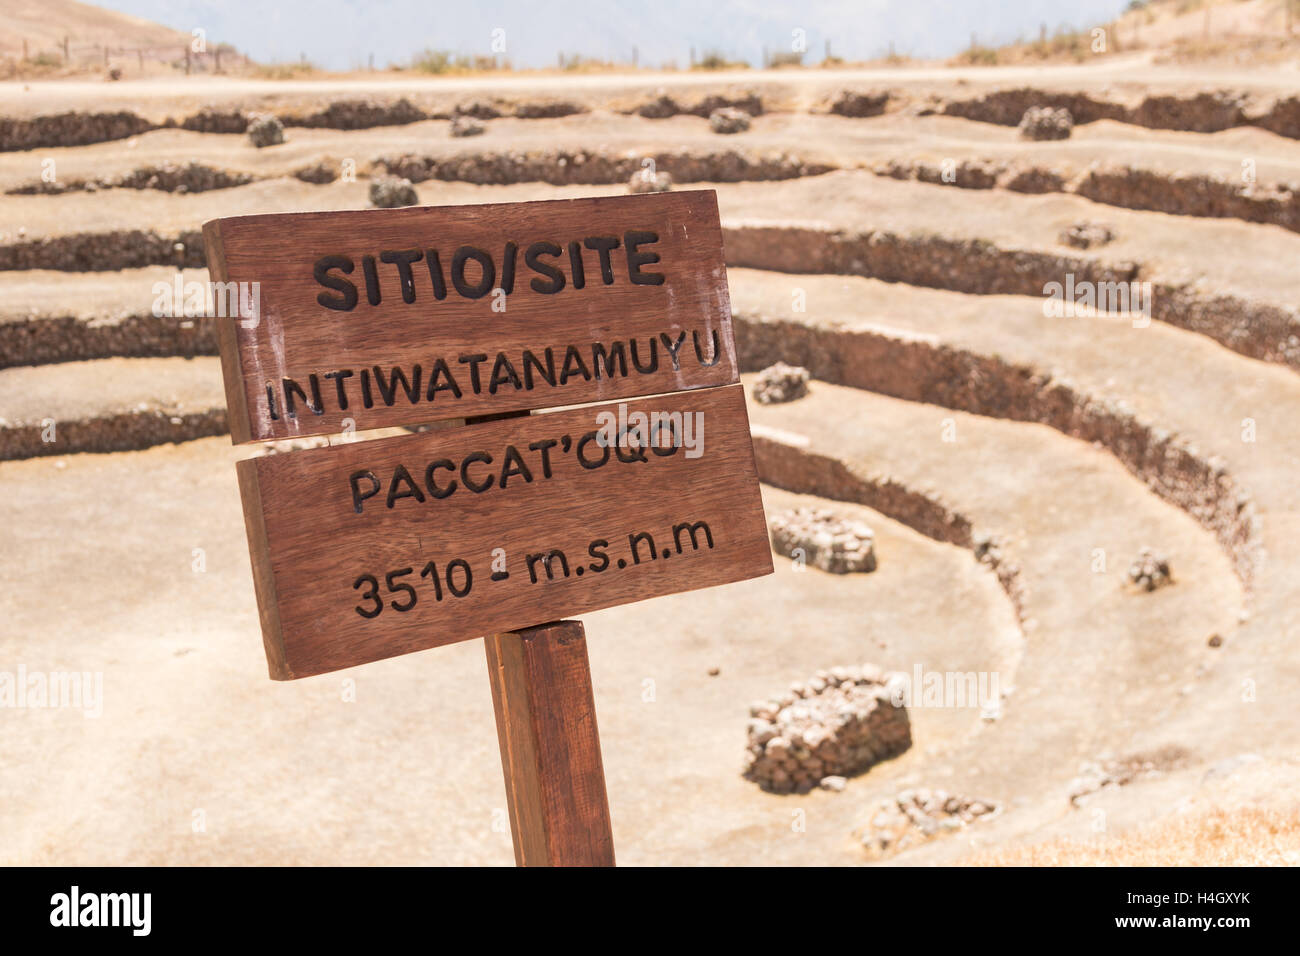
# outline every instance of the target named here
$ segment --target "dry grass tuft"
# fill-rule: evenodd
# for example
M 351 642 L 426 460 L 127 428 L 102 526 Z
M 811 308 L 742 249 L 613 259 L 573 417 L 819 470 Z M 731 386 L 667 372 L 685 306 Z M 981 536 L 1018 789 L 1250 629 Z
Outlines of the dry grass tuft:
M 963 865 L 983 866 L 1300 866 L 1300 808 L 1282 811 L 1251 808 L 1228 811 L 1218 808 L 1200 813 L 1183 815 L 1118 837 L 1082 842 L 1064 838 L 1026 847 L 1015 847 L 975 854 L 961 860 Z

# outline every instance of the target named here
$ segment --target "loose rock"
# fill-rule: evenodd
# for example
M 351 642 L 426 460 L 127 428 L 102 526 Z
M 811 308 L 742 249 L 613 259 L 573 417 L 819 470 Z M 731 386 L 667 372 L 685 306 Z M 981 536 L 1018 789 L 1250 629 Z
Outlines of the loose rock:
M 752 390 L 753 397 L 761 404 L 772 404 L 788 402 L 804 397 L 807 393 L 810 373 L 806 368 L 788 365 L 782 362 L 778 362 L 760 372 Z
M 941 789 L 901 790 L 896 796 L 882 800 L 859 835 L 863 845 L 873 857 L 879 857 L 890 851 L 897 852 L 918 844 L 943 832 L 953 832 L 997 814 L 1000 808 L 994 801 L 951 794 Z
M 1107 244 L 1114 240 L 1115 234 L 1111 228 L 1102 224 L 1086 222 L 1079 222 L 1071 225 L 1060 233 L 1059 238 L 1060 243 L 1076 248 L 1086 249 Z
M 314 184 L 326 184 L 334 182 L 339 177 L 339 171 L 336 165 L 329 161 L 321 161 L 302 168 L 295 171 L 294 176 L 302 181 Z
M 1128 572 L 1128 580 L 1139 588 L 1148 592 L 1153 591 L 1160 587 L 1173 583 L 1168 560 L 1165 556 L 1158 554 L 1151 548 L 1145 546 L 1131 565 Z
M 751 120 L 750 115 L 742 110 L 730 107 L 725 107 L 713 111 L 709 118 L 710 127 L 713 132 L 721 134 L 734 134 L 746 131 L 750 128 Z
M 256 148 L 262 148 L 283 143 L 285 140 L 282 122 L 278 118 L 272 115 L 263 115 L 253 118 L 248 125 L 248 135 L 251 142 Z
M 1079 806 L 1083 799 L 1105 788 L 1120 787 L 1139 779 L 1157 776 L 1167 771 L 1180 769 L 1186 765 L 1189 753 L 1179 746 L 1167 746 L 1151 752 L 1131 755 L 1119 759 L 1109 758 L 1086 762 L 1080 766 L 1079 775 L 1069 783 L 1069 800 L 1072 805 Z
M 629 192 L 634 194 L 666 192 L 672 190 L 672 178 L 666 171 L 654 170 L 649 167 L 644 167 L 631 175 L 628 185 Z
M 787 695 L 751 705 L 744 776 L 766 790 L 777 793 L 807 792 L 817 785 L 832 790 L 842 789 L 846 779 L 906 750 L 911 745 L 910 724 L 905 707 L 894 705 L 888 685 L 890 676 L 869 665 L 862 668 L 839 668 L 818 673 L 810 682 L 794 684 Z
M 452 117 L 449 130 L 452 137 L 462 138 L 480 135 L 486 132 L 486 125 L 471 115 L 458 114 Z
M 668 95 L 662 93 L 654 99 L 638 107 L 635 112 L 642 117 L 652 119 L 663 119 L 671 117 L 682 111 L 679 105 Z
M 1019 125 L 1020 134 L 1022 138 L 1034 140 L 1059 140 L 1068 138 L 1072 135 L 1073 121 L 1070 111 L 1064 108 L 1038 107 L 1030 107 L 1024 114 Z
M 418 203 L 418 198 L 412 183 L 406 179 L 395 177 L 384 177 L 371 181 L 369 195 L 372 206 L 383 208 L 390 208 L 414 205 Z
M 854 118 L 873 117 L 884 113 L 891 97 L 888 92 L 859 92 L 846 90 L 841 92 L 829 108 L 830 113 Z
M 877 568 L 873 530 L 863 522 L 839 517 L 827 509 L 801 508 L 775 515 L 769 523 L 774 550 L 788 557 L 794 557 L 797 550 L 804 561 L 831 573 L 871 572 Z

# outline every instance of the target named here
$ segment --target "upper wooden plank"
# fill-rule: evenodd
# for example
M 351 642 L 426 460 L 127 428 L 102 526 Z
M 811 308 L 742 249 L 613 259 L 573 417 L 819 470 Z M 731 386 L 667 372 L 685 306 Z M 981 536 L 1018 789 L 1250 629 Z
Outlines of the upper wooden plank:
M 646 395 L 734 383 L 738 375 L 716 194 L 709 190 L 665 194 L 519 203 L 247 216 L 215 220 L 203 225 L 213 282 L 248 284 L 223 289 L 227 303 L 243 294 L 244 312 L 218 320 L 232 435 L 235 442 L 280 439 Z

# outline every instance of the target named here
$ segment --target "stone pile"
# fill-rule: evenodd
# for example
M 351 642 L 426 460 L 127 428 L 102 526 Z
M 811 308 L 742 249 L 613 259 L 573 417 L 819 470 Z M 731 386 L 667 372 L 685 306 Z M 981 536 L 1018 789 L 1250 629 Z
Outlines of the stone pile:
M 799 508 L 776 515 L 768 522 L 774 550 L 781 555 L 802 560 L 825 571 L 838 574 L 875 571 L 877 564 L 874 549 L 874 532 L 864 522 L 840 517 L 828 509 L 816 508 Z
M 746 131 L 750 128 L 751 120 L 749 113 L 733 107 L 723 107 L 713 111 L 709 117 L 710 128 L 714 133 L 723 134 L 734 134 Z
M 1000 808 L 994 802 L 951 794 L 941 789 L 918 788 L 900 791 L 895 797 L 883 799 L 861 836 L 862 845 L 873 855 L 879 856 L 891 851 L 901 851 L 942 833 L 958 831 L 971 824 L 996 814 Z
M 284 143 L 285 139 L 282 122 L 274 115 L 263 115 L 254 118 L 248 123 L 247 132 L 251 142 L 257 149 Z
M 372 206 L 380 208 L 392 208 L 416 205 L 419 201 L 412 183 L 407 179 L 396 177 L 381 177 L 372 181 L 369 188 L 369 197 Z
M 289 124 L 302 127 L 347 130 L 366 129 L 381 126 L 410 124 L 428 118 L 426 113 L 404 97 L 393 102 L 362 97 L 331 102 L 327 107 L 308 115 L 289 117 Z
M 806 368 L 788 365 L 783 362 L 778 362 L 759 373 L 752 391 L 754 399 L 761 404 L 772 404 L 788 402 L 804 397 L 807 393 L 811 373 Z
M 1068 138 L 1072 135 L 1073 121 L 1070 111 L 1064 108 L 1036 107 L 1026 110 L 1019 125 L 1019 131 L 1022 138 L 1034 140 L 1059 140 Z
M 456 106 L 453 113 L 454 116 L 467 116 L 482 120 L 499 119 L 503 114 L 501 110 L 496 103 L 486 100 L 474 100 Z
M 1059 238 L 1061 243 L 1076 248 L 1085 249 L 1108 244 L 1114 240 L 1115 234 L 1112 229 L 1103 224 L 1088 222 L 1079 222 L 1071 225 L 1060 233 Z
M 1128 579 L 1130 583 L 1147 592 L 1153 591 L 1160 587 L 1173 583 L 1168 558 L 1145 546 L 1130 566 L 1128 572 Z
M 649 167 L 644 167 L 631 175 L 628 185 L 628 192 L 634 194 L 667 192 L 672 190 L 672 178 L 668 172 L 660 170 L 653 170 Z
M 1080 767 L 1079 774 L 1069 783 L 1069 800 L 1072 806 L 1079 806 L 1084 799 L 1104 789 L 1121 787 L 1140 779 L 1156 777 L 1168 771 L 1181 769 L 1187 765 L 1188 751 L 1176 745 L 1170 745 L 1147 753 L 1135 754 L 1120 758 L 1104 756 L 1098 760 L 1085 762 Z
M 763 152 L 731 148 L 703 151 L 683 148 L 658 152 L 648 157 L 643 152 L 580 148 L 553 150 L 466 151 L 443 157 L 410 153 L 377 159 L 375 164 L 393 175 L 399 175 L 418 183 L 431 179 L 499 185 L 527 182 L 544 182 L 553 185 L 599 185 L 626 183 L 643 168 L 645 158 L 653 159 L 657 171 L 669 174 L 675 182 L 733 182 L 782 180 L 830 172 L 833 166 L 803 159 L 791 153 Z
M 844 779 L 863 772 L 879 761 L 901 754 L 911 745 L 910 726 L 906 708 L 892 703 L 889 676 L 873 665 L 838 667 L 823 671 L 807 681 L 794 683 L 783 696 L 751 705 L 744 776 L 772 793 L 805 793 L 818 785 L 831 790 L 843 789 Z
M 208 107 L 184 119 L 181 124 L 182 128 L 193 131 L 209 133 L 226 133 L 241 134 L 247 131 L 249 123 L 249 116 L 237 109 L 222 110 Z
M 890 93 L 886 91 L 863 92 L 843 90 L 829 107 L 829 112 L 846 117 L 861 118 L 878 116 L 885 112 L 890 100 Z
M 299 169 L 294 172 L 294 176 L 301 181 L 319 185 L 329 184 L 338 179 L 340 173 L 337 164 L 329 160 L 322 160 Z
M 464 114 L 457 114 L 451 118 L 449 131 L 451 136 L 457 138 L 464 138 L 483 134 L 486 130 L 485 124 L 473 116 Z
M 123 175 L 102 177 L 88 180 L 81 179 L 59 180 L 52 182 L 41 181 L 5 190 L 10 194 L 57 194 L 76 191 L 96 192 L 100 190 L 117 188 L 150 189 L 185 194 L 245 185 L 255 180 L 252 174 L 223 170 L 192 161 L 184 164 L 168 162 L 136 169 Z

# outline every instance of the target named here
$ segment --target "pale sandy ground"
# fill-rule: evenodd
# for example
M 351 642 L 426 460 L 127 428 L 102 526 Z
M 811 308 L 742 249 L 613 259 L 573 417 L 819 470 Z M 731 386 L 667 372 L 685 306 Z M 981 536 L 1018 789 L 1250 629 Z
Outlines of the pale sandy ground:
M 8 189 L 40 181 L 44 162 L 52 160 L 61 181 L 115 176 L 156 164 L 195 162 L 257 176 L 283 176 L 323 158 L 353 158 L 361 172 L 374 160 L 410 152 L 434 156 L 509 150 L 604 150 L 641 156 L 679 149 L 706 152 L 740 148 L 760 156 L 781 152 L 846 168 L 871 167 L 884 161 L 998 160 L 1045 166 L 1069 174 L 1099 163 L 1220 175 L 1231 180 L 1240 179 L 1242 158 L 1252 158 L 1260 183 L 1300 179 L 1300 162 L 1294 142 L 1257 127 L 1238 127 L 1211 134 L 1151 129 L 1105 120 L 1078 126 L 1069 140 L 1047 144 L 1023 141 L 1015 129 L 956 117 L 894 114 L 863 120 L 825 114 L 773 113 L 754 118 L 750 131 L 728 139 L 711 133 L 703 117 L 682 116 L 653 120 L 601 110 L 560 119 L 499 119 L 490 121 L 484 134 L 467 139 L 449 137 L 445 120 L 428 120 L 403 126 L 347 131 L 289 128 L 285 144 L 258 150 L 242 136 L 173 129 L 158 129 L 131 138 L 81 146 L 0 153 L 0 188 Z
M 1038 299 L 976 296 L 837 276 L 787 275 L 735 268 L 730 277 L 736 313 L 790 318 L 791 288 L 805 289 L 811 326 L 922 337 L 1066 378 L 1086 394 L 1129 401 L 1137 414 L 1219 456 L 1259 503 L 1267 559 L 1248 596 L 1216 541 L 1187 514 L 1158 499 L 1109 454 L 1039 425 L 999 421 L 819 382 L 801 403 L 750 409 L 755 424 L 802 436 L 864 474 L 883 474 L 934 496 L 998 537 L 1023 569 L 1024 628 L 994 575 L 963 549 L 935 542 L 867 508 L 860 511 L 876 530 L 880 570 L 852 578 L 794 571 L 784 559 L 769 578 L 605 611 L 586 619 L 618 854 L 622 863 L 865 863 L 854 836 L 877 800 L 904 786 L 939 786 L 1001 802 L 999 817 L 896 858 L 899 863 L 951 862 L 974 849 L 1026 845 L 1055 835 L 1091 839 L 1101 809 L 1111 834 L 1198 806 L 1287 803 L 1296 772 L 1300 508 L 1293 480 L 1300 453 L 1291 425 L 1300 403 L 1296 374 L 1159 323 L 1137 331 L 1121 317 L 1044 323 Z M 105 711 L 96 719 L 69 710 L 0 712 L 0 863 L 510 863 L 512 859 L 483 648 L 475 641 L 287 685 L 266 679 L 229 442 L 208 439 L 138 452 L 0 462 L 0 669 L 102 671 Z M 244 139 L 167 130 L 77 149 L 0 155 L 0 187 L 31 181 L 48 152 L 66 176 L 115 174 L 161 160 L 190 160 L 277 177 L 318 158 L 521 148 L 779 149 L 853 168 L 889 158 L 1026 158 L 1079 166 L 1105 159 L 1231 176 L 1243 153 L 1258 157 L 1260 180 L 1294 178 L 1300 146 L 1255 128 L 1202 135 L 1093 123 L 1062 144 L 1022 144 L 1011 129 L 941 117 L 860 119 L 775 113 L 742 137 L 712 137 L 699 117 L 650 121 L 602 112 L 558 121 L 494 121 L 478 140 L 450 141 L 441 122 L 352 132 L 290 129 L 286 146 L 254 152 Z M 1008 247 L 1061 252 L 1056 233 L 1079 218 L 1112 222 L 1121 236 L 1096 256 L 1137 261 L 1155 274 L 1294 304 L 1300 237 L 1275 227 L 1120 210 L 1075 197 L 973 192 L 882 179 L 861 168 L 796 182 L 718 186 L 724 221 L 796 222 L 990 239 Z M 775 798 L 739 778 L 747 704 L 827 666 L 869 662 L 893 668 L 999 672 L 1009 693 L 995 723 L 968 709 L 913 709 L 914 748 L 850 782 L 846 792 Z M 365 206 L 365 182 L 319 187 L 281 178 L 192 197 L 130 192 L 1 198 L 4 240 L 120 228 L 188 229 L 227 213 Z M 743 75 L 722 80 L 806 108 L 846 85 L 970 91 L 996 83 L 1114 90 L 1125 95 L 1235 84 L 1264 95 L 1295 89 L 1290 73 L 1149 68 L 1133 57 L 1100 74 L 1083 68 Z M 83 414 L 75 381 L 100 382 L 105 401 L 149 400 L 164 389 L 208 404 L 221 401 L 215 359 L 134 359 L 0 371 L 0 417 Z M 176 116 L 198 105 L 278 96 L 310 102 L 371 87 L 200 81 L 180 92 L 157 83 L 0 85 L 0 115 L 115 105 Z M 0 273 L 4 316 L 141 313 L 162 267 L 118 273 Z M 1065 798 L 1080 762 L 1172 744 L 1189 751 L 1188 768 L 1099 795 L 1078 811 Z M 697 93 L 718 76 L 599 76 L 475 81 L 475 93 L 643 98 L 660 85 Z M 623 187 L 418 185 L 422 203 L 476 202 L 619 193 Z M 1145 543 L 1171 553 L 1178 584 L 1146 596 L 1122 587 L 1126 564 Z M 374 90 L 460 98 L 463 80 L 383 81 Z M 766 487 L 768 513 L 805 499 Z M 1242 419 L 1256 420 L 1261 441 L 1241 442 Z M 1095 548 L 1111 557 L 1105 574 L 1090 569 Z M 959 441 L 940 439 L 950 419 Z
M 629 97 L 629 106 L 660 89 L 682 93 L 722 87 L 757 90 L 785 107 L 809 107 L 847 87 L 893 86 L 917 92 L 968 90 L 1020 84 L 1091 91 L 1112 90 L 1129 96 L 1147 92 L 1178 92 L 1206 86 L 1237 87 L 1262 94 L 1291 93 L 1295 87 L 1293 69 L 1259 70 L 1237 66 L 1199 65 L 1152 66 L 1148 51 L 1109 57 L 1100 71 L 1091 63 L 986 67 L 921 66 L 787 71 L 653 72 L 428 77 L 405 75 L 350 76 L 338 79 L 266 81 L 222 76 L 194 76 L 181 87 L 173 78 L 154 78 L 110 83 L 99 80 L 0 82 L 0 100 L 6 115 L 29 115 L 81 108 L 89 101 L 110 109 L 124 105 L 160 119 L 206 105 L 233 103 L 253 105 L 274 96 L 277 102 L 318 102 L 335 96 L 370 94 L 436 98 L 469 94 L 515 98 L 588 98 Z

